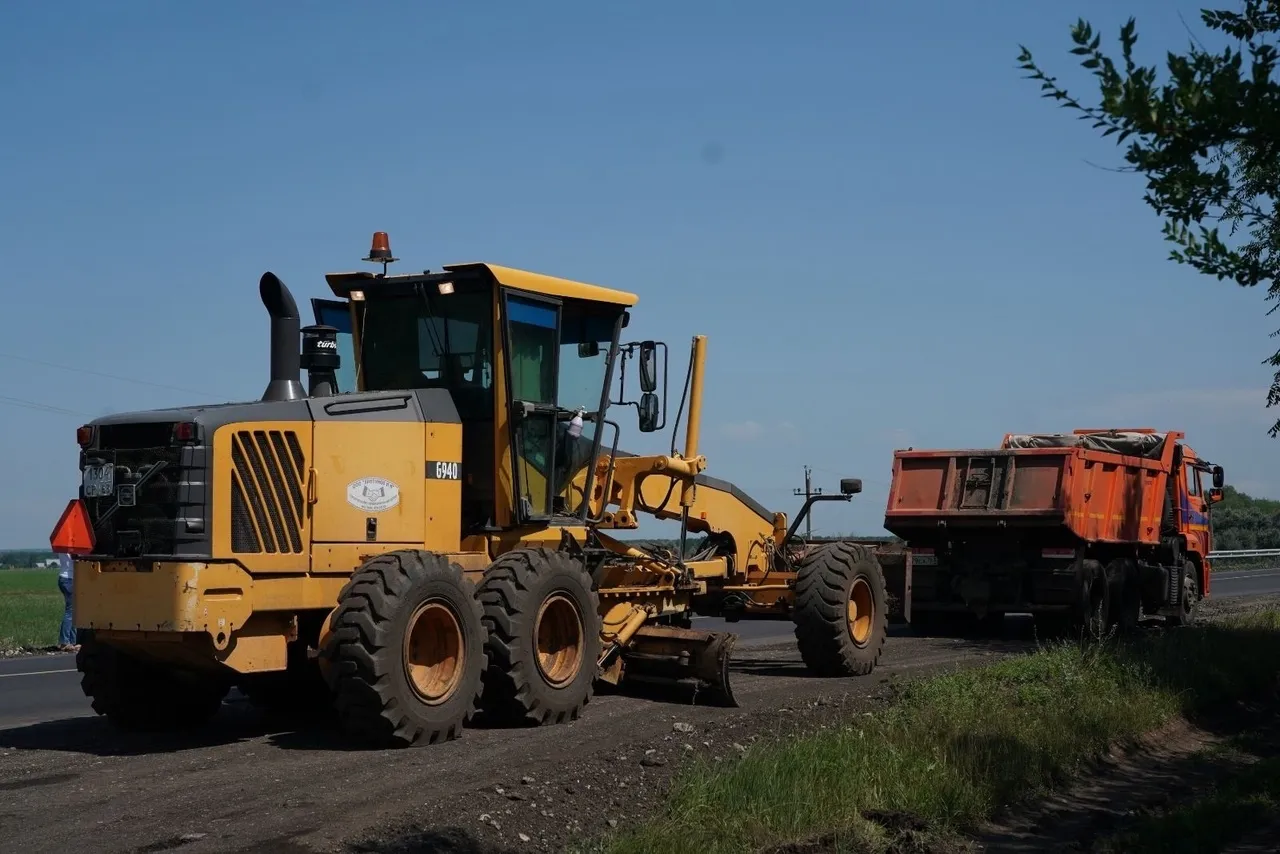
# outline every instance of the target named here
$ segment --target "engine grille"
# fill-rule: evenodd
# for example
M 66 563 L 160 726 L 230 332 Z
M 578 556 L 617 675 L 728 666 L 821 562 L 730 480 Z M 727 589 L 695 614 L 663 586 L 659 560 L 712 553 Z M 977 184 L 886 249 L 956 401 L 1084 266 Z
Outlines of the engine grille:
M 232 438 L 231 452 L 233 467 L 231 479 L 231 534 L 232 552 L 240 554 L 301 554 L 303 550 L 302 526 L 304 509 L 304 455 L 295 431 L 237 431 Z
M 95 554 L 124 558 L 205 555 L 208 551 L 205 520 L 205 479 L 207 470 L 205 447 L 198 445 L 172 445 L 169 440 L 172 424 L 117 424 L 101 430 L 98 447 L 81 452 L 81 469 L 87 464 L 114 464 L 116 486 L 135 485 L 133 504 L 121 504 L 119 491 L 108 497 L 84 498 L 83 488 L 79 491 L 95 533 Z

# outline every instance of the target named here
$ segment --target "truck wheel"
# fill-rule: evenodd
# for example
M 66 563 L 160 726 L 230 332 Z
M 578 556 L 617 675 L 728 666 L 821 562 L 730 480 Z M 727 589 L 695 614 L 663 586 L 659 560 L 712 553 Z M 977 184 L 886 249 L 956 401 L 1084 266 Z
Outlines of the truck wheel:
M 1109 623 L 1122 633 L 1129 633 L 1137 629 L 1140 622 L 1142 605 L 1137 566 L 1132 560 L 1118 559 L 1109 564 L 1105 574 L 1109 580 L 1112 605 Z
M 482 704 L 486 715 L 505 723 L 541 725 L 576 720 L 592 696 L 597 664 L 601 651 L 599 599 L 583 564 L 565 553 L 543 548 L 524 548 L 502 555 L 486 569 L 479 596 L 483 607 L 488 665 L 484 675 Z
M 195 727 L 206 723 L 218 712 L 230 686 L 216 677 L 204 674 L 190 673 L 143 660 L 96 640 L 91 631 L 80 630 L 79 637 L 81 646 L 76 657 L 77 668 L 82 674 L 81 686 L 84 694 L 91 699 L 91 708 L 123 730 L 149 732 Z
M 368 742 L 403 747 L 454 740 L 476 710 L 484 661 L 482 612 L 473 587 L 460 568 L 439 554 L 404 549 L 372 557 L 359 568 L 342 590 L 322 654 L 328 660 L 326 670 L 339 720 L 346 730 Z
M 1104 568 L 1097 561 L 1087 560 L 1083 566 L 1079 601 L 1073 615 L 1073 631 L 1082 632 L 1086 639 L 1097 640 L 1105 636 L 1109 624 L 1113 601 L 1111 586 Z
M 801 657 L 810 671 L 822 677 L 866 675 L 876 667 L 887 633 L 887 594 L 880 566 L 869 550 L 859 544 L 835 542 L 816 546 L 798 562 L 794 611 L 795 633 Z
M 1184 626 L 1192 625 L 1196 620 L 1200 599 L 1200 580 L 1198 566 L 1190 559 L 1183 561 L 1183 574 L 1178 605 L 1178 613 L 1169 617 L 1168 621 L 1171 625 Z

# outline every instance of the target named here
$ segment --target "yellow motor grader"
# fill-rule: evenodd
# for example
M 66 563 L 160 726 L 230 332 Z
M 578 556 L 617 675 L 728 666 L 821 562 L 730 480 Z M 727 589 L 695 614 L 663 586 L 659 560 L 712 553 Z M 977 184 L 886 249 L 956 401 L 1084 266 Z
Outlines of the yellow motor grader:
M 455 738 L 474 714 L 512 723 L 558 723 L 578 717 L 600 682 L 686 683 L 715 702 L 734 705 L 727 664 L 735 635 L 696 630 L 691 617 L 769 614 L 794 620 L 800 654 L 811 671 L 836 678 L 872 671 L 885 640 L 888 605 L 884 572 L 868 547 L 847 541 L 793 549 L 793 534 L 815 500 L 848 500 L 862 488 L 859 479 L 841 481 L 841 494 L 809 498 L 791 525 L 728 483 L 708 476 L 699 449 L 705 338 L 694 337 L 680 410 L 688 405 L 683 451 L 639 456 L 618 449 L 620 426 L 609 416 L 634 405 L 642 433 L 665 429 L 667 347 L 657 341 L 622 342 L 636 295 L 482 262 L 450 265 L 437 272 L 392 275 L 388 235 L 378 232 L 368 258 L 383 271 L 327 274 L 334 299 L 312 299 L 315 324 L 303 328 L 295 299 L 276 275 L 265 273 L 258 290 L 270 317 L 270 382 L 258 401 L 110 415 L 78 428 L 82 485 L 50 538 L 56 548 L 77 552 L 73 612 L 83 640 L 76 664 L 95 711 L 128 728 L 194 725 L 210 718 L 233 685 L 267 707 L 328 708 L 352 735 L 377 743 L 408 746 Z M 680 548 L 674 554 L 638 546 L 608 533 L 637 528 L 639 513 L 680 522 Z M 628 361 L 635 367 L 640 394 L 627 400 Z

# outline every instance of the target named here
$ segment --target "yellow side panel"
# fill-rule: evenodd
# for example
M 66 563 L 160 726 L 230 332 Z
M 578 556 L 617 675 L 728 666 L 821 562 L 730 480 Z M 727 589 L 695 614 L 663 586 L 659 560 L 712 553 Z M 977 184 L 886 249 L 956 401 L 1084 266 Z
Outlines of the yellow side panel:
M 423 541 L 426 550 L 440 552 L 455 552 L 460 550 L 462 490 L 461 468 L 462 462 L 462 424 L 430 423 L 425 425 L 424 470 L 425 535 Z
M 308 549 L 311 536 L 311 520 L 306 501 L 313 427 L 310 421 L 232 423 L 219 428 L 213 437 L 212 491 L 213 551 L 216 556 L 232 556 L 253 573 L 305 572 L 309 565 Z
M 315 424 L 313 462 L 315 475 L 312 535 L 315 542 L 366 542 L 370 518 L 376 520 L 376 542 L 419 543 L 424 542 L 424 427 L 423 423 L 364 421 L 322 421 Z

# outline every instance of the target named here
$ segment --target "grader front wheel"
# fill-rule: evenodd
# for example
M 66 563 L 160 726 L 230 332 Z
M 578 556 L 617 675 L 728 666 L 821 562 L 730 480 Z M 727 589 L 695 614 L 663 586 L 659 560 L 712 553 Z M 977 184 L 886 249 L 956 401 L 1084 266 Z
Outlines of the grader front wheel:
M 531 724 L 560 723 L 577 718 L 592 696 L 597 661 L 601 652 L 599 601 L 588 573 L 580 562 L 561 552 L 539 548 L 515 550 L 498 558 L 486 571 L 479 595 L 483 608 L 487 637 L 488 667 L 484 676 L 483 707 L 487 715 L 501 722 Z
M 794 616 L 796 637 L 802 659 L 811 672 L 821 676 L 843 676 L 866 675 L 876 667 L 887 633 L 887 594 L 880 565 L 870 551 L 857 543 L 836 542 L 822 545 L 809 552 L 798 564 Z
M 473 585 L 465 579 L 461 569 L 440 555 L 419 551 L 397 551 L 371 558 L 354 574 L 341 593 L 324 642 L 325 672 L 335 696 L 336 711 L 345 729 L 369 741 L 397 746 L 431 744 L 454 739 L 477 709 L 485 660 L 482 616 Z

